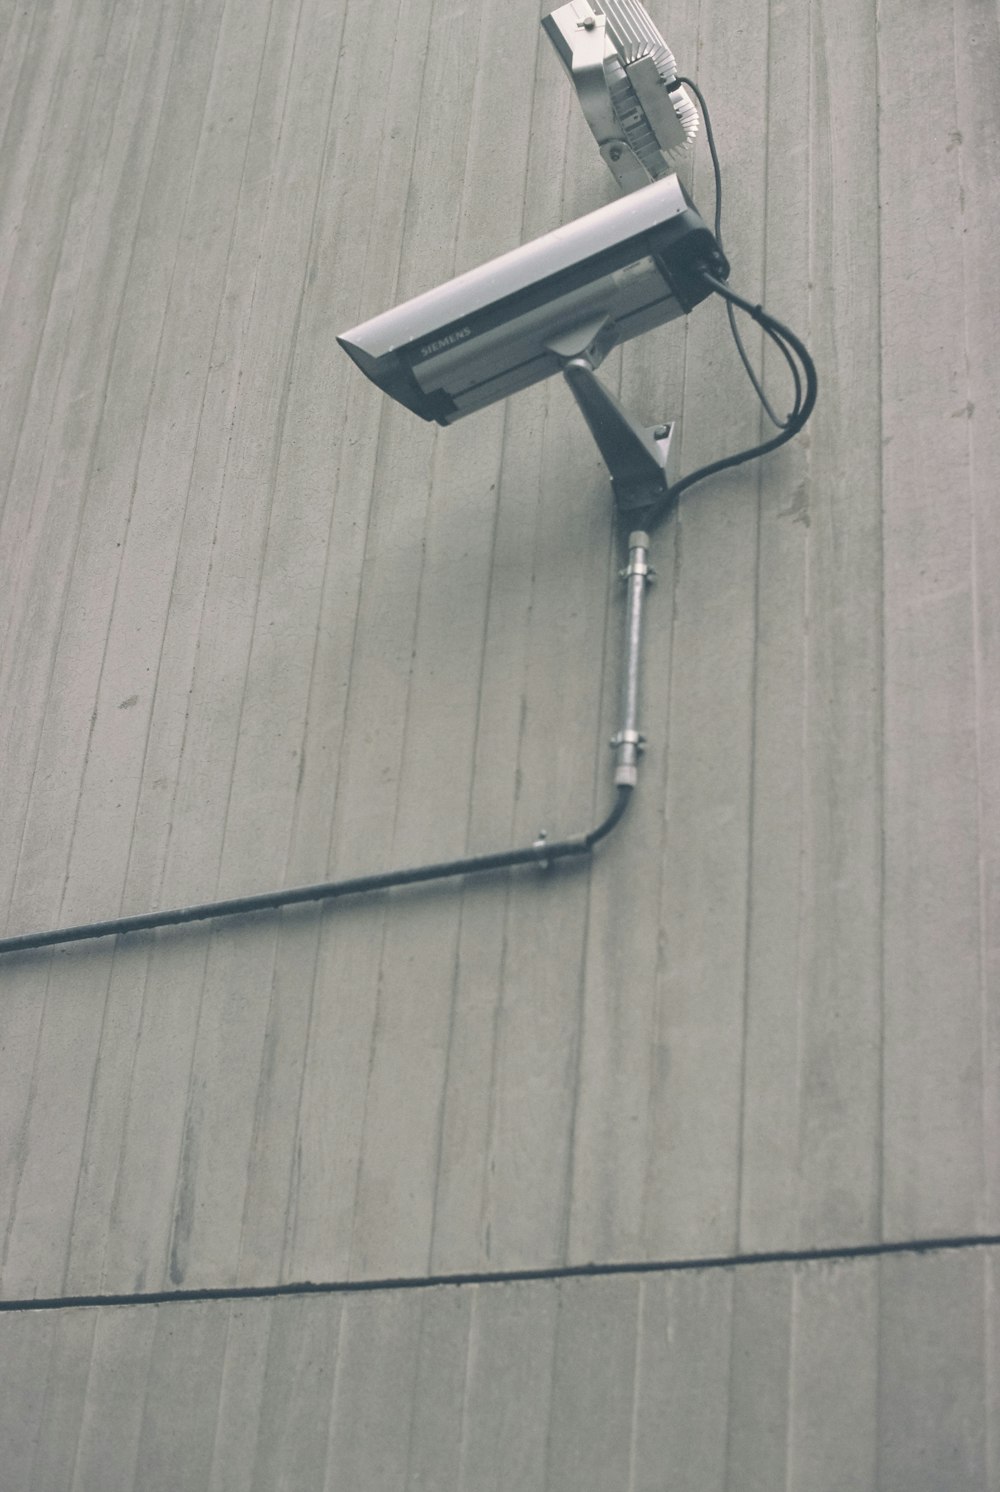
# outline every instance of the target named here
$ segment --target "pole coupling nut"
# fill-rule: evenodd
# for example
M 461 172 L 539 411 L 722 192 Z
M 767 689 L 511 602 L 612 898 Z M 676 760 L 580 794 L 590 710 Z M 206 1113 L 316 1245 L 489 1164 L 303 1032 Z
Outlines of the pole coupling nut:
M 646 744 L 646 737 L 636 730 L 621 730 L 612 737 L 609 744 L 613 750 L 621 746 L 633 744 L 638 752 L 642 752 Z
M 618 571 L 618 580 L 631 580 L 634 574 L 640 574 L 646 582 L 650 583 L 657 578 L 657 571 L 645 560 L 637 560 L 631 554 L 624 569 Z
M 631 560 L 629 565 L 619 570 L 619 578 L 626 581 L 634 575 L 643 576 L 650 584 L 656 577 L 656 571 L 644 560 Z

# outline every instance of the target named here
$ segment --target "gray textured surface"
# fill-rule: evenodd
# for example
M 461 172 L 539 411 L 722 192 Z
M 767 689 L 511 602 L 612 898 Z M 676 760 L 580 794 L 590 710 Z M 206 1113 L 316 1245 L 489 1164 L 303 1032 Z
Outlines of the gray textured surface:
M 692 490 L 656 539 L 642 721 L 649 743 L 635 812 L 586 869 L 520 875 L 3 961 L 0 971 L 0 1291 L 7 1299 L 641 1261 L 1000 1232 L 1000 621 L 996 321 L 1000 28 L 995 0 L 831 0 L 680 1 L 659 17 L 681 62 L 707 90 L 724 158 L 732 281 L 799 329 L 817 354 L 823 396 L 806 436 L 772 459 Z M 535 1 L 0 0 L 0 924 L 13 932 L 486 850 L 586 828 L 607 804 L 621 614 L 608 486 L 565 389 L 545 386 L 440 433 L 383 400 L 334 346 L 337 330 L 608 200 L 614 191 L 539 30 Z M 660 1487 L 667 1457 L 673 1488 L 997 1487 L 994 1278 L 976 1250 L 933 1258 L 445 1293 L 4 1316 L 4 1475 L 12 1487 L 303 1486 L 325 1461 L 340 1486 Z M 716 306 L 609 359 L 607 373 L 642 419 L 680 417 L 678 470 L 755 439 L 759 418 Z M 692 186 L 707 211 L 712 186 L 700 146 Z
M 692 491 L 657 540 L 659 583 L 650 600 L 644 727 L 651 741 L 636 813 L 587 872 L 525 875 L 5 963 L 0 1193 L 7 1295 L 403 1274 L 862 1242 L 998 1228 L 997 841 L 996 377 L 987 309 L 995 276 L 997 18 L 989 5 L 935 7 L 915 49 L 906 7 L 843 0 L 792 14 L 746 0 L 739 19 L 690 4 L 671 16 L 671 41 L 708 89 L 725 158 L 733 280 L 783 313 L 816 347 L 824 393 L 809 435 L 780 456 Z M 333 345 L 335 330 L 610 196 L 555 60 L 540 50 L 534 3 L 494 9 L 420 0 L 382 7 L 78 3 L 7 13 L 2 171 L 3 757 L 0 872 L 11 931 L 421 861 L 583 828 L 604 805 L 620 620 L 607 487 L 563 388 L 538 389 L 441 433 L 382 400 Z M 634 408 L 682 415 L 682 469 L 754 436 L 757 416 L 716 307 L 625 349 L 620 378 Z M 928 47 L 956 88 L 917 86 Z
M 1 1485 L 23 1492 L 123 1492 L 186 1488 L 217 1492 L 326 1488 L 409 1492 L 428 1487 L 474 1492 L 861 1492 L 994 1492 L 1000 1488 L 997 1277 L 1000 1249 L 965 1252 L 548 1281 L 240 1301 L 66 1309 L 0 1314 L 0 1437 L 6 1451 Z

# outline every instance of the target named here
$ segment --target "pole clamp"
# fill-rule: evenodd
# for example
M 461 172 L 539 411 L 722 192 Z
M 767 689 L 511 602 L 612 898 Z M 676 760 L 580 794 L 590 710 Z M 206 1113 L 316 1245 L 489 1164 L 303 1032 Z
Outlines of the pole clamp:
M 621 730 L 611 738 L 610 745 L 613 750 L 621 746 L 628 745 L 634 745 L 638 752 L 642 752 L 646 744 L 646 737 L 636 730 Z
M 645 560 L 631 560 L 629 565 L 619 570 L 619 578 L 626 581 L 634 575 L 643 577 L 649 584 L 656 579 L 656 571 Z

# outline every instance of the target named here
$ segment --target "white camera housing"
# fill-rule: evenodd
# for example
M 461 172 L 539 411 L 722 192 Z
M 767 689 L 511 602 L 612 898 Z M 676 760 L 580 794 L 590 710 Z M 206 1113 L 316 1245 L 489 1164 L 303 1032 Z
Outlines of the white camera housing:
M 729 269 L 721 249 L 673 174 L 374 317 L 336 339 L 375 385 L 423 418 L 445 426 L 557 372 L 588 342 L 593 366 L 615 345 L 684 314 L 709 294 L 699 270 L 725 279 Z

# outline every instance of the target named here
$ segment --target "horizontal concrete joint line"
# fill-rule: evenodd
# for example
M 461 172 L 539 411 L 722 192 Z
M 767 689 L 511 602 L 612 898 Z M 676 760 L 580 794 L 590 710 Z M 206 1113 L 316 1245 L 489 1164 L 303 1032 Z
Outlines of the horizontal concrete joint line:
M 651 1274 L 733 1269 L 776 1264 L 805 1264 L 1000 1247 L 1000 1235 L 969 1235 L 799 1250 L 698 1257 L 672 1260 L 573 1265 L 518 1270 L 328 1282 L 301 1281 L 282 1285 L 216 1287 L 143 1293 L 0 1300 L 0 1312 L 276 1298 L 290 1296 L 372 1293 L 393 1290 L 408 1290 L 551 1281 L 636 1274 Z

